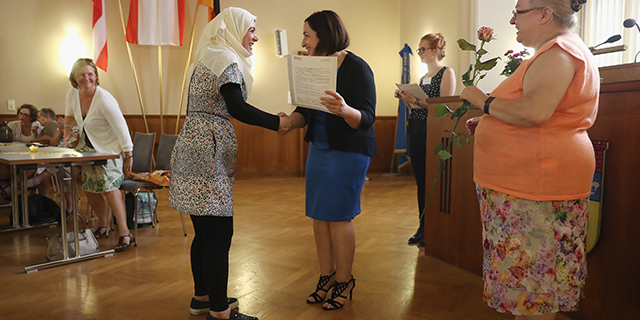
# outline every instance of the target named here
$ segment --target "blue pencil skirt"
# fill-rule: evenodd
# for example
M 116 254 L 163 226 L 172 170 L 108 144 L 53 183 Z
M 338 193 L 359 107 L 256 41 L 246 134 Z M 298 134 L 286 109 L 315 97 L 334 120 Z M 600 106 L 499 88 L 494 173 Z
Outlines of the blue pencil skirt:
M 366 155 L 329 149 L 327 143 L 318 143 L 313 140 L 310 144 L 306 168 L 306 215 L 314 219 L 334 222 L 351 220 L 360 213 L 360 196 L 370 161 L 370 157 Z

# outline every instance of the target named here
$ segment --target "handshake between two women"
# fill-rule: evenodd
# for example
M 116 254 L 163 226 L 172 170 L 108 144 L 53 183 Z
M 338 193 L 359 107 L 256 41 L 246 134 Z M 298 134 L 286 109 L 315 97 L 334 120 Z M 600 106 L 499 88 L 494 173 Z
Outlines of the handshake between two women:
M 355 109 L 347 105 L 343 97 L 338 92 L 327 90 L 324 92 L 329 96 L 321 97 L 320 99 L 322 104 L 334 115 L 344 118 L 351 127 L 355 127 L 351 123 L 357 118 L 358 125 L 360 113 Z M 277 114 L 280 118 L 280 122 L 278 132 L 279 135 L 285 135 L 295 129 L 301 128 L 306 125 L 306 120 L 300 111 L 300 107 L 299 107 L 289 115 L 283 112 Z

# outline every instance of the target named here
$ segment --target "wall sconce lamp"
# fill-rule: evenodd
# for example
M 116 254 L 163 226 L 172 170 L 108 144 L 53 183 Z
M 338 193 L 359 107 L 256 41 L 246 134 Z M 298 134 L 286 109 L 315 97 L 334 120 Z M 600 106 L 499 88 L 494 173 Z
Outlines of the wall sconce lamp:
M 62 41 L 59 49 L 60 59 L 63 67 L 67 75 L 69 74 L 73 65 L 78 58 L 82 58 L 87 57 L 87 52 L 86 47 L 84 43 L 77 35 L 77 30 L 73 29 L 70 29 L 66 37 Z

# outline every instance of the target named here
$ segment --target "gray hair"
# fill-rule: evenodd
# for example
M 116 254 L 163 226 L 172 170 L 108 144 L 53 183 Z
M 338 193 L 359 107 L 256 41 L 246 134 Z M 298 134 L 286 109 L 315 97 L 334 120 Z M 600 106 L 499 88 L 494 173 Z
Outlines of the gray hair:
M 553 17 L 557 24 L 561 27 L 568 30 L 573 29 L 576 23 L 575 13 L 576 13 L 581 9 L 583 4 L 586 3 L 586 0 L 530 0 L 531 5 L 536 8 L 548 7 L 552 9 L 553 13 Z
M 53 120 L 55 120 L 56 116 L 55 112 L 52 109 L 48 108 L 43 108 L 38 111 L 44 116 L 46 116 Z

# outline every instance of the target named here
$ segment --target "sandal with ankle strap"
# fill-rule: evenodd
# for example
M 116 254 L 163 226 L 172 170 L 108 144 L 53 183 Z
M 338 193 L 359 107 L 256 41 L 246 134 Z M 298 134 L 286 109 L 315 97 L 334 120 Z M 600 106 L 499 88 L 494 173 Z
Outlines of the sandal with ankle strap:
M 121 252 L 125 250 L 133 244 L 137 245 L 135 238 L 132 237 L 130 233 L 128 234 L 123 236 L 119 236 L 118 243 L 114 249 L 115 252 Z M 124 241 L 125 237 L 129 237 L 129 243 L 125 243 Z
M 94 235 L 97 240 L 103 236 L 104 236 L 109 237 L 107 236 L 106 235 L 108 226 L 102 226 L 100 227 L 99 227 L 94 231 Z
M 346 290 L 349 286 L 350 283 L 354 283 L 349 292 L 349 299 L 352 300 L 352 293 L 355 286 L 355 280 L 352 275 L 351 278 L 348 282 L 340 282 L 336 281 L 333 288 L 332 294 L 330 299 L 326 301 L 331 307 L 322 306 L 324 310 L 336 310 L 342 308 L 345 304 L 334 300 L 340 298 L 344 298 L 346 303 L 347 296 L 342 295 Z
M 0 180 L 0 195 L 8 195 L 11 193 L 7 192 L 7 189 L 11 190 L 10 187 L 11 187 L 10 180 L 3 179 L 5 180 Z
M 329 289 L 331 289 L 332 285 L 328 289 L 324 289 L 324 287 L 330 283 L 331 279 L 335 277 L 336 272 L 335 271 L 330 275 L 320 276 L 317 286 L 315 291 L 309 295 L 309 298 L 311 298 L 315 301 L 306 300 L 308 304 L 315 304 L 319 303 L 324 302 L 324 301 Z M 321 291 L 325 292 L 325 296 L 321 296 L 317 293 Z

